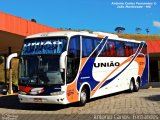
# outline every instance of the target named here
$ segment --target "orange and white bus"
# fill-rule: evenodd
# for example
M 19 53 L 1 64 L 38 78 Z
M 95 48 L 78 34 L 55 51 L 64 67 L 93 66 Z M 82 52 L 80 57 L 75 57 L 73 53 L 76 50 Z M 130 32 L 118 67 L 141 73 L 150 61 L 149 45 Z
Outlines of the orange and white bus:
M 41 103 L 62 104 L 66 104 L 70 103 L 77 102 L 81 105 L 85 105 L 86 101 L 90 99 L 101 96 L 122 91 L 128 90 L 131 92 L 135 91 L 136 93 L 140 87 L 146 85 L 148 82 L 148 61 L 147 46 L 144 41 L 139 41 L 120 38 L 116 35 L 107 33 L 99 32 L 95 32 L 91 33 L 87 32 L 61 31 L 63 32 L 57 32 L 41 33 L 29 36 L 24 40 L 24 44 L 21 53 L 19 63 L 19 92 L 18 96 L 21 103 Z

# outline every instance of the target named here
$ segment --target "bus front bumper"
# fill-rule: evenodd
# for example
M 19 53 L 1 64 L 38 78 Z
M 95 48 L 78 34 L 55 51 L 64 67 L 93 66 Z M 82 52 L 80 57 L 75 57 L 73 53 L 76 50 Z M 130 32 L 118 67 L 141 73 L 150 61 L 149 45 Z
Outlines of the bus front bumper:
M 35 103 L 50 104 L 67 104 L 68 103 L 66 97 L 64 95 L 50 96 L 40 96 L 26 95 L 18 94 L 18 96 L 20 103 Z

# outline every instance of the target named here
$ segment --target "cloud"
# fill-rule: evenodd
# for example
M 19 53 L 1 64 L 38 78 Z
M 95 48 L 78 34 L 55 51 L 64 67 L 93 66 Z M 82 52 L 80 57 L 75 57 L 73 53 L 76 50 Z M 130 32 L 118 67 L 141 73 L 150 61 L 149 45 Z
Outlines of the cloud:
M 160 21 L 153 21 L 153 26 L 159 28 L 160 28 Z

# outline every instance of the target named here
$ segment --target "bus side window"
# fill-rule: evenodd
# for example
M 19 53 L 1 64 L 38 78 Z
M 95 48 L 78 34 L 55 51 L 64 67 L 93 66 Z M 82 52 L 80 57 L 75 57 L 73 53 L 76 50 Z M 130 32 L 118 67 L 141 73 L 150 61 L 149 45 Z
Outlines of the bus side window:
M 124 55 L 124 43 L 122 42 L 116 41 L 116 46 L 117 50 L 116 48 L 117 54 L 118 57 L 123 57 Z
M 104 56 L 108 57 L 110 52 L 109 45 L 107 43 L 105 49 L 106 47 L 106 55 Z
M 111 42 L 113 41 L 109 42 L 110 55 L 108 56 L 113 57 L 117 56 L 115 45 L 115 42 Z
M 140 46 L 136 43 L 134 43 L 133 51 L 134 53 L 135 54 L 138 49 L 138 46 Z
M 133 47 L 131 46 L 129 46 L 129 52 L 130 56 L 133 55 Z
M 133 50 L 134 46 L 134 45 L 135 44 L 126 42 L 125 45 L 125 51 L 124 49 L 125 53 L 125 56 L 128 57 L 134 54 L 134 48 Z
M 87 37 L 82 37 L 82 57 L 88 57 L 92 52 L 94 48 L 93 47 L 93 40 L 91 38 Z
M 129 46 L 125 46 L 125 57 L 128 57 L 129 55 Z
M 142 49 L 141 54 L 142 52 L 145 56 L 147 53 L 147 45 L 145 44 Z

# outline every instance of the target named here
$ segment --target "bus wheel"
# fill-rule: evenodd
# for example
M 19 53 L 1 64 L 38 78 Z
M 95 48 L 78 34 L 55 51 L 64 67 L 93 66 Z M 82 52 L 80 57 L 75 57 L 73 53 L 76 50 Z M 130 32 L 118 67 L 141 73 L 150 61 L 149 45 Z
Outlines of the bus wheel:
M 132 93 L 134 89 L 134 84 L 133 80 L 130 81 L 129 92 Z
M 87 100 L 87 90 L 84 88 L 82 88 L 82 90 L 80 94 L 80 99 L 79 104 L 80 106 L 84 106 L 86 104 Z
M 136 82 L 134 86 L 134 92 L 138 92 L 139 90 L 139 81 L 137 79 Z

